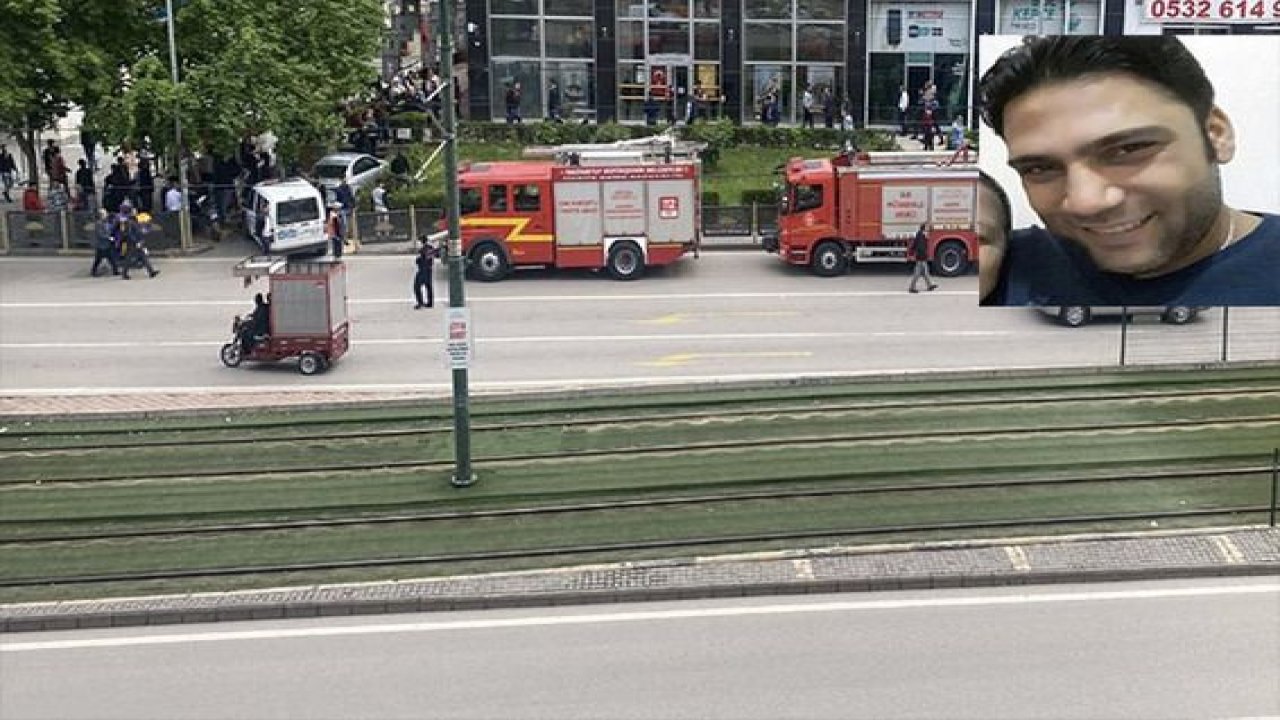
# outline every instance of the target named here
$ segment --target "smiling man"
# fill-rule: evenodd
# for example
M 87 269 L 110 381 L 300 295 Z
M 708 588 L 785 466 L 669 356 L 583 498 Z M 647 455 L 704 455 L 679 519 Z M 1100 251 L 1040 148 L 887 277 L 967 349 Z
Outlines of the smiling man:
M 1000 288 L 983 304 L 1280 306 L 1280 217 L 1247 213 L 1224 205 L 1219 167 L 1236 155 L 1236 136 L 1230 119 L 1214 101 L 1214 89 L 1196 59 L 1175 36 L 1030 37 L 1000 58 L 981 80 L 982 117 L 1007 144 L 1009 165 L 1019 174 L 1030 204 L 1047 226 L 1013 232 L 1004 254 Z

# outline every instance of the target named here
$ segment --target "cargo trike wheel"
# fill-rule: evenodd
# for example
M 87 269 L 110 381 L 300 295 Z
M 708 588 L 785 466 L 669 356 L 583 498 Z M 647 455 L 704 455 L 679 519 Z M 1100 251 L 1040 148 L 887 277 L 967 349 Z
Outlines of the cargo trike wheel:
M 244 359 L 243 351 L 239 343 L 235 342 L 231 342 L 223 345 L 220 352 L 221 361 L 228 367 L 233 368 L 238 367 Z
M 313 352 L 304 352 L 299 359 L 299 371 L 304 375 L 310 376 L 320 372 L 326 365 L 322 356 Z

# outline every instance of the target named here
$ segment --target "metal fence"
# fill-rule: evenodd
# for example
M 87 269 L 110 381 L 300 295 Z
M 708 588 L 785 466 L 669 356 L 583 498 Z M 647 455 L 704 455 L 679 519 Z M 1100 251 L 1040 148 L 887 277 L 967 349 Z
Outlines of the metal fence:
M 1228 362 L 1280 362 L 1280 308 L 1264 307 L 1236 307 L 1232 308 L 1209 308 L 1202 310 L 1196 318 L 1184 325 L 1169 326 L 1153 316 L 1130 317 L 1126 314 L 1117 322 L 1118 342 L 1118 366 Z
M 75 250 L 92 251 L 94 244 L 97 216 L 95 211 L 37 212 L 9 211 L 4 213 L 0 227 L 0 251 L 41 254 Z M 154 251 L 174 249 L 181 247 L 178 215 L 170 213 L 160 213 L 152 216 L 147 235 L 147 246 Z

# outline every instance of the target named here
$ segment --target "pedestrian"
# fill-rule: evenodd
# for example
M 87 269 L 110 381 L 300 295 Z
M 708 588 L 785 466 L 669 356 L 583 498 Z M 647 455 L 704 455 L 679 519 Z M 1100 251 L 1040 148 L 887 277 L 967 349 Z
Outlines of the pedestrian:
M 119 225 L 119 231 L 121 236 L 127 239 L 128 245 L 128 251 L 122 263 L 122 279 L 129 280 L 129 267 L 142 267 L 147 270 L 149 277 L 153 278 L 159 274 L 158 270 L 154 269 L 149 258 L 149 252 L 145 244 L 150 215 L 146 213 L 141 213 L 134 215 L 122 216 Z
M 41 153 L 42 164 L 46 177 L 52 177 L 53 157 L 57 151 L 57 147 L 54 140 L 51 139 L 46 141 L 46 146 Z
M 54 186 L 61 186 L 64 192 L 69 192 L 69 169 L 58 147 L 54 147 L 51 160 L 50 174 L 49 175 L 51 188 Z
M 548 121 L 555 123 L 562 123 L 561 112 L 561 92 L 555 79 L 548 80 L 547 106 L 548 108 Z
M 660 106 L 657 99 L 652 92 L 649 92 L 646 97 L 643 108 L 646 126 L 656 126 L 660 113 Z
M 910 104 L 910 95 L 904 85 L 900 87 L 900 94 L 897 106 L 898 110 L 899 128 L 900 126 L 899 135 L 906 135 L 908 131 L 907 119 L 907 115 Z
M 70 199 L 66 190 L 63 184 L 54 183 L 49 191 L 49 211 L 59 213 L 67 211 L 70 207 Z
M 834 129 L 836 113 L 836 104 L 835 97 L 831 89 L 824 87 L 822 105 L 823 105 L 824 125 L 827 129 Z
M 171 213 L 177 213 L 181 211 L 183 200 L 181 191 L 178 184 L 178 178 L 175 176 L 170 176 L 167 180 L 167 186 L 163 199 L 165 211 Z
M 519 82 L 514 82 L 508 86 L 504 98 L 506 113 L 506 120 L 507 124 L 522 124 L 520 113 L 521 91 Z
M 909 259 L 914 260 L 914 266 L 909 287 L 909 293 L 917 293 L 916 284 L 919 279 L 923 278 L 927 285 L 927 290 L 932 291 L 937 288 L 929 273 L 928 265 L 929 261 L 927 223 L 922 223 L 912 240 L 909 250 Z
M 340 208 L 342 223 L 342 236 L 345 238 L 347 236 L 352 214 L 355 208 L 355 194 L 345 178 L 343 177 L 335 191 L 335 201 L 340 204 Z
M 75 174 L 75 183 L 77 187 L 78 207 L 82 210 L 92 210 L 96 205 L 96 184 L 91 170 L 86 160 L 82 159 L 78 161 L 78 168 Z
M 3 193 L 5 202 L 13 202 L 11 195 L 11 191 L 16 179 L 16 174 L 17 168 L 14 156 L 9 153 L 7 147 L 0 147 L 0 184 L 3 188 Z
M 111 170 L 104 182 L 104 193 L 103 206 L 110 212 L 114 213 L 119 211 L 122 205 L 127 199 L 129 180 L 126 168 L 122 162 L 112 164 Z
M 23 193 L 22 202 L 23 211 L 30 213 L 44 212 L 44 204 L 39 195 L 37 182 L 33 180 L 28 182 L 27 186 Z
M 325 222 L 325 235 L 330 247 L 331 254 L 336 259 L 341 259 L 343 252 L 343 233 L 341 215 L 341 204 L 335 201 L 328 205 L 329 212 Z
M 375 211 L 376 217 L 375 233 L 380 238 L 388 234 L 390 227 L 389 210 L 387 204 L 387 192 L 382 181 L 378 181 L 375 187 L 371 193 L 371 200 Z
M 438 250 L 432 244 L 427 236 L 422 236 L 421 241 L 421 246 L 415 260 L 416 270 L 414 278 L 413 290 L 416 301 L 415 309 L 428 308 L 433 307 L 434 298 L 433 287 L 433 263 L 438 254 Z M 426 291 L 426 300 L 424 303 L 422 291 L 424 287 Z
M 91 270 L 91 276 L 96 277 L 98 273 L 98 269 L 102 261 L 106 260 L 110 267 L 113 275 L 120 275 L 121 271 L 117 257 L 117 250 L 113 233 L 113 221 L 109 212 L 104 208 L 98 208 L 98 219 L 95 225 L 95 255 Z
M 93 132 L 82 127 L 80 130 L 80 143 L 82 147 L 86 161 L 91 172 L 96 172 L 98 168 L 96 161 L 96 152 L 97 140 L 96 136 Z
M 139 160 L 136 183 L 137 189 L 137 205 L 139 212 L 151 213 L 153 208 L 155 193 L 155 180 L 152 170 L 152 161 L 145 157 Z
M 811 86 L 806 86 L 802 96 L 802 126 L 810 129 L 814 127 L 814 114 L 816 107 L 816 100 L 813 92 Z

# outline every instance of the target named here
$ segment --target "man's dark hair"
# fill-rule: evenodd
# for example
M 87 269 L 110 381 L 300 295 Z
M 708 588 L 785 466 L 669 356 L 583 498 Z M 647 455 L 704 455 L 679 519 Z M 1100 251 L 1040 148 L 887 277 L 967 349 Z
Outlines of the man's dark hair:
M 1007 51 L 982 77 L 978 92 L 982 119 L 1000 135 L 1004 136 L 1004 111 L 1008 103 L 1039 86 L 1103 73 L 1126 73 L 1151 83 L 1190 108 L 1202 130 L 1214 102 L 1214 90 L 1199 63 L 1176 36 L 1052 36 L 1024 38 L 1022 45 Z
M 1001 230 L 1005 238 L 1012 233 L 1012 211 L 1010 202 L 1006 193 L 997 181 L 984 171 L 979 171 L 979 178 L 981 185 L 991 190 L 998 200 L 1001 212 Z

